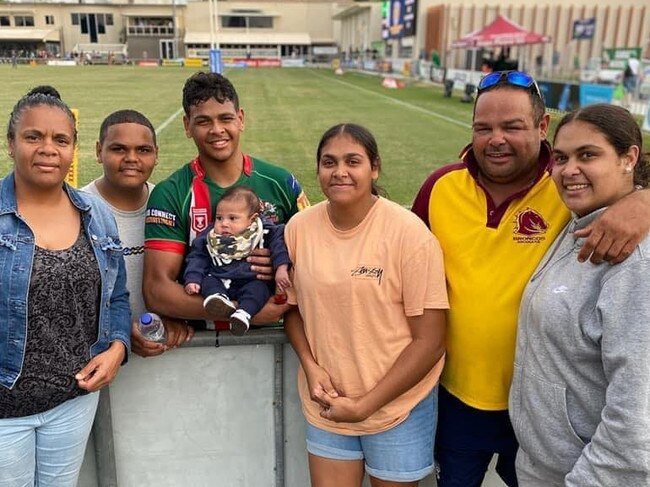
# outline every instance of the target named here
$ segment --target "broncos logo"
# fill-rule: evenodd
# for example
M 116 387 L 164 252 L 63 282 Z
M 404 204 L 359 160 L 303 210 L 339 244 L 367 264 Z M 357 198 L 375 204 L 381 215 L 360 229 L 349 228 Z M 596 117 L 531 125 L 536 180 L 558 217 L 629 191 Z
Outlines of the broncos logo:
M 546 233 L 548 228 L 548 224 L 538 212 L 530 208 L 526 208 L 516 215 L 515 227 L 514 232 L 517 234 L 527 236 L 532 236 Z

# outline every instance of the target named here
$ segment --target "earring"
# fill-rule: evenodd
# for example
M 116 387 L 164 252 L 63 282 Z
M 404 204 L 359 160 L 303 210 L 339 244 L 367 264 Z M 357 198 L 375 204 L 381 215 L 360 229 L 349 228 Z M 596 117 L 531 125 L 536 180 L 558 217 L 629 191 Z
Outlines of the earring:
M 625 173 L 631 173 L 632 171 L 632 167 L 628 166 L 626 166 L 625 171 Z

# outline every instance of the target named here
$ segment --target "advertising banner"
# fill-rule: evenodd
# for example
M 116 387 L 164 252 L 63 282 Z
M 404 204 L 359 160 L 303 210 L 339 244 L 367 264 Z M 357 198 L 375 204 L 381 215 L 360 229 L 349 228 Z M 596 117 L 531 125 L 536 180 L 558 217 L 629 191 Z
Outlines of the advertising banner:
M 404 37 L 414 36 L 416 32 L 417 10 L 417 0 L 384 0 L 382 4 L 382 39 L 398 39 Z
M 580 84 L 580 106 L 583 107 L 591 104 L 600 103 L 611 103 L 614 97 L 614 92 L 617 87 L 613 85 L 591 84 Z
M 580 104 L 579 85 L 574 83 L 558 82 L 552 81 L 538 80 L 537 84 L 544 98 L 545 103 L 548 108 L 564 111 L 568 111 L 579 108 Z
M 166 67 L 182 67 L 184 64 L 183 60 L 175 59 L 163 59 L 161 63 L 161 66 Z
M 572 39 L 593 39 L 596 26 L 596 17 L 591 17 L 593 18 L 582 19 L 574 21 L 572 35 Z
M 334 56 L 338 55 L 338 47 L 336 46 L 314 46 L 313 45 L 312 50 L 313 55 L 324 56 Z
M 283 58 L 281 61 L 281 66 L 284 67 L 305 67 L 305 60 L 301 58 L 299 59 L 289 59 Z
M 633 54 L 637 59 L 641 59 L 641 47 L 627 48 L 608 48 L 603 50 L 603 59 L 606 62 L 609 69 L 625 69 L 628 60 Z
M 433 66 L 432 65 L 430 72 L 430 80 L 434 82 L 441 83 L 443 83 L 445 79 L 446 73 L 446 68 L 441 68 Z
M 48 60 L 47 63 L 48 66 L 76 66 L 77 62 L 74 60 L 69 60 L 56 59 L 52 60 Z
M 204 63 L 203 59 L 197 58 L 185 58 L 183 62 L 184 66 L 187 67 L 196 67 L 200 68 L 203 67 Z
M 259 58 L 237 57 L 229 57 L 223 59 L 225 67 L 234 68 L 247 68 L 270 67 L 281 67 L 283 64 L 283 60 L 276 58 Z M 287 62 L 287 66 L 294 66 L 305 65 L 296 58 L 296 63 Z

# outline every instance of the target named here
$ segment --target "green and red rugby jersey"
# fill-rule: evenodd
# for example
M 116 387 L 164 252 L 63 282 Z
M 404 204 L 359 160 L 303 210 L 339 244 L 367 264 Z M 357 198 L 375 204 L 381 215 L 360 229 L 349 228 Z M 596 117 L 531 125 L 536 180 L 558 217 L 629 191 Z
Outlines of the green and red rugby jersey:
M 164 180 L 156 185 L 149 199 L 145 222 L 145 249 L 159 250 L 177 253 L 184 255 L 195 236 L 213 222 L 217 202 L 223 194 L 230 187 L 222 188 L 205 175 L 197 157 Z M 275 223 L 285 223 L 293 214 L 310 205 L 297 179 L 289 171 L 244 154 L 243 159 L 243 169 L 239 179 L 232 186 L 247 185 L 253 189 L 263 203 L 263 215 Z

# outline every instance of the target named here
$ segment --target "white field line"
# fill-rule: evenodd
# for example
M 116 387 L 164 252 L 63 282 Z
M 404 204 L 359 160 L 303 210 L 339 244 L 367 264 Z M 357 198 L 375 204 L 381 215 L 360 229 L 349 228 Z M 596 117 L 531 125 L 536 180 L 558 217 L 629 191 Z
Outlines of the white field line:
M 438 113 L 398 99 L 393 98 L 387 95 L 370 90 L 339 79 L 333 79 L 317 73 L 310 69 L 310 71 L 313 75 L 333 82 L 339 83 L 344 85 L 374 96 L 385 99 L 391 102 L 425 114 L 465 128 L 471 128 L 471 125 L 462 121 L 445 116 Z
M 183 112 L 183 108 L 181 107 L 173 114 L 167 119 L 157 128 L 156 127 L 155 132 L 157 136 L 168 126 Z

